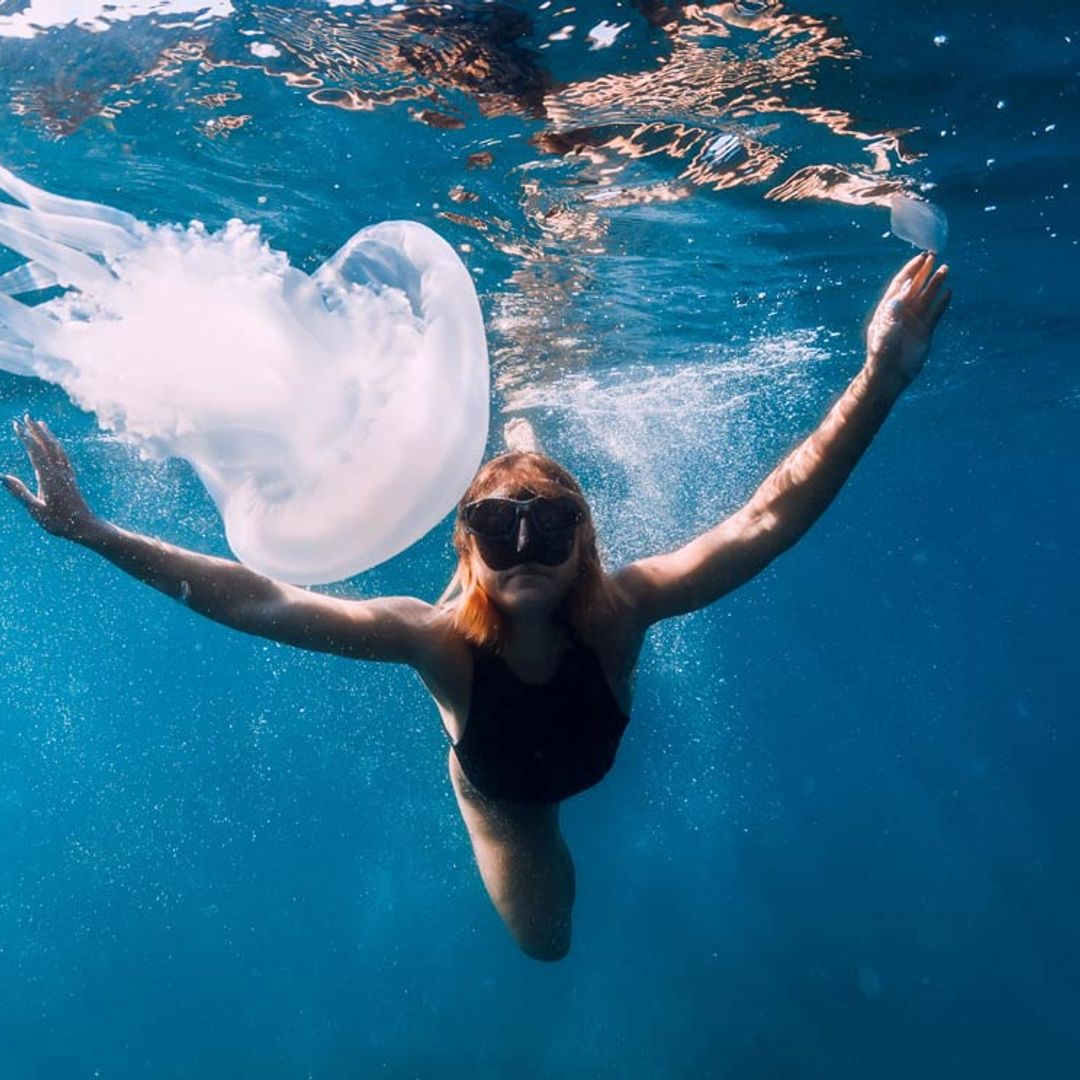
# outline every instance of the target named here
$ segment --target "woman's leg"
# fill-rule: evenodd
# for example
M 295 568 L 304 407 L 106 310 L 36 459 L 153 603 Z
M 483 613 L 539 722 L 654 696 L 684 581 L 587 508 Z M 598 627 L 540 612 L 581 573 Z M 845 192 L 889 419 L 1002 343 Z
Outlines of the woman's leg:
M 511 806 L 487 799 L 469 785 L 452 750 L 449 759 L 450 774 L 484 885 L 501 918 L 522 950 L 533 959 L 552 961 L 562 959 L 569 952 L 571 937 L 571 916 L 575 893 L 575 877 L 572 859 L 558 826 L 558 806 L 544 807 Z

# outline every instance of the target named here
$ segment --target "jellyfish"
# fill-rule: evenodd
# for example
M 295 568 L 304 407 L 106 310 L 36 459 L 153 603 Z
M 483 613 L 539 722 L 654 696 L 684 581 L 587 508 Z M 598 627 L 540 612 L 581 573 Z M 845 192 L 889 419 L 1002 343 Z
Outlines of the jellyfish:
M 947 243 L 948 233 L 947 218 L 941 209 L 928 201 L 897 192 L 889 198 L 890 214 L 890 228 L 893 234 L 919 248 L 937 253 L 942 251 Z
M 177 457 L 189 462 L 220 511 L 228 544 L 237 558 L 259 572 L 299 585 L 321 584 L 347 578 L 396 555 L 429 531 L 453 508 L 481 461 L 489 427 L 489 373 L 485 331 L 472 279 L 451 245 L 417 221 L 388 221 L 361 229 L 311 275 L 303 273 L 264 241 L 257 227 L 234 219 L 215 232 L 196 222 L 151 226 L 113 207 L 52 195 L 0 167 L 0 189 L 12 202 L 0 202 L 0 241 L 28 261 L 0 277 L 0 370 L 53 382 L 101 425 L 149 458 Z M 55 285 L 60 293 L 34 307 L 18 298 Z

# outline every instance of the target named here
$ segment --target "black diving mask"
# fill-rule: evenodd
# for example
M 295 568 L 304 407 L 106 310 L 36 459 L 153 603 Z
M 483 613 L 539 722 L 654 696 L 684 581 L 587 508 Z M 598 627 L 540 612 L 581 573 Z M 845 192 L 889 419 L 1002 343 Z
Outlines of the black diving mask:
M 502 571 L 527 562 L 556 567 L 566 561 L 572 552 L 577 529 L 584 517 L 583 512 L 577 501 L 568 496 L 537 496 L 524 500 L 497 497 L 485 498 L 467 504 L 462 511 L 462 519 L 465 529 L 475 538 L 481 558 L 493 570 Z

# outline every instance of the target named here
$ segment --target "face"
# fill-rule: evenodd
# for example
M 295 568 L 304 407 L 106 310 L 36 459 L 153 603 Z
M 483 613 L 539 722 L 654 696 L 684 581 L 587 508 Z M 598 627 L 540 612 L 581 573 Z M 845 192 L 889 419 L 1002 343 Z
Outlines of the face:
M 524 619 L 546 618 L 556 611 L 573 585 L 578 571 L 580 538 L 576 533 L 566 560 L 554 566 L 535 562 L 526 562 L 501 570 L 492 569 L 479 554 L 476 537 L 471 538 L 472 568 L 479 583 L 495 605 L 505 614 Z M 522 516 L 517 523 L 515 539 L 519 550 L 525 550 L 530 540 L 529 530 L 535 527 L 528 517 Z M 530 499 L 534 493 L 517 487 L 500 487 L 485 497 L 520 499 Z

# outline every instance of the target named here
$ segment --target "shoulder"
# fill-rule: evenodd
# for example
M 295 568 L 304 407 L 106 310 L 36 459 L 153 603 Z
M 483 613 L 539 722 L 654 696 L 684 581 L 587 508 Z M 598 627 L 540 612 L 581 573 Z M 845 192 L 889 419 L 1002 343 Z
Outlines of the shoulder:
M 454 624 L 452 609 L 443 605 L 433 604 L 411 597 L 391 597 L 366 602 L 382 608 L 386 617 L 390 618 L 407 628 L 418 660 L 436 660 L 444 654 L 458 654 L 468 650 L 468 643 Z
M 621 572 L 605 576 L 605 603 L 589 614 L 581 630 L 584 641 L 596 654 L 621 705 L 628 710 L 632 677 L 644 640 L 647 626 L 638 616 L 633 594 L 627 587 Z
M 404 663 L 424 671 L 444 667 L 450 658 L 460 656 L 465 645 L 447 609 L 410 596 L 398 596 L 357 599 L 326 594 L 279 583 L 276 598 L 266 605 L 262 616 L 268 635 L 289 644 L 332 652 L 349 658 Z
M 644 588 L 644 582 L 637 564 L 630 564 L 604 576 L 605 602 L 597 611 L 591 621 L 591 629 L 597 639 L 633 637 L 648 628 L 641 616 L 642 608 L 641 599 Z
M 451 701 L 460 698 L 471 680 L 473 651 L 465 637 L 455 626 L 452 609 L 445 606 L 425 604 L 424 610 L 415 612 L 415 638 L 412 664 L 437 701 Z
M 388 654 L 385 658 L 398 660 L 415 666 L 426 661 L 427 657 L 439 648 L 447 632 L 445 616 L 440 608 L 417 598 L 406 596 L 393 596 L 365 599 L 335 600 L 343 618 L 349 621 L 354 631 L 353 635 L 358 645 L 372 647 L 382 645 Z

